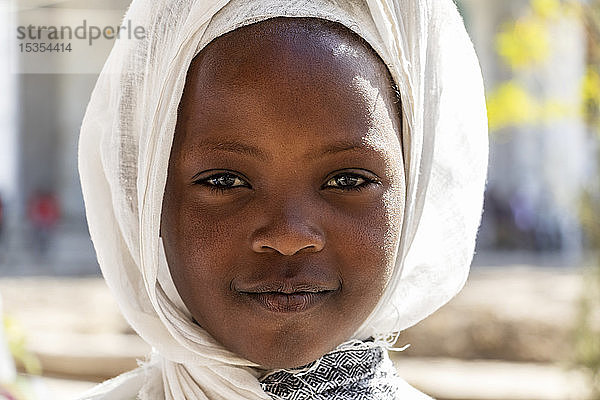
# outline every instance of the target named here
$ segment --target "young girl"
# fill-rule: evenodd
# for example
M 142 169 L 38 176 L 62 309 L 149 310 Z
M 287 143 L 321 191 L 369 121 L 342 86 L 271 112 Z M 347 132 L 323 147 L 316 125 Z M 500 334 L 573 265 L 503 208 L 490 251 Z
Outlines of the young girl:
M 125 18 L 146 31 L 144 40 L 118 40 L 94 89 L 82 127 L 80 143 L 80 171 L 89 225 L 104 277 L 132 327 L 155 349 L 150 359 L 135 370 L 97 386 L 82 399 L 427 399 L 397 376 L 386 352 L 400 331 L 414 325 L 448 301 L 465 284 L 480 216 L 487 158 L 486 120 L 481 75 L 472 47 L 452 0 L 229 0 L 134 0 Z

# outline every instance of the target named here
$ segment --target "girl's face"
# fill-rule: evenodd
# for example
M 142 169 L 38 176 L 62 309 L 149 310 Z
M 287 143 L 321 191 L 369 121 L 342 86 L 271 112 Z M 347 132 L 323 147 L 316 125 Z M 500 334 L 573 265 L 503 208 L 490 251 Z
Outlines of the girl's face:
M 307 364 L 349 339 L 375 307 L 382 294 L 393 269 L 401 225 L 404 200 L 404 179 L 401 147 L 398 137 L 401 123 L 389 73 L 376 55 L 343 27 L 308 18 L 277 18 L 238 29 L 215 40 L 195 58 L 189 70 L 177 120 L 164 198 L 161 230 L 169 268 L 179 294 L 199 325 L 230 350 L 267 368 L 289 368 Z

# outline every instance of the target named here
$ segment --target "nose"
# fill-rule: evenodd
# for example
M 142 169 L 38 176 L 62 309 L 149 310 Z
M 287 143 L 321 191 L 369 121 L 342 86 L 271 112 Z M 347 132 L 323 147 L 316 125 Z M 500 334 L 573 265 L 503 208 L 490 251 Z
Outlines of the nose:
M 297 207 L 292 210 L 284 211 L 285 210 L 277 211 L 274 207 L 270 207 L 271 212 L 275 211 L 269 219 L 267 223 L 254 231 L 251 240 L 251 244 L 252 250 L 258 253 L 264 253 L 277 252 L 283 255 L 293 255 L 300 252 L 317 252 L 322 250 L 325 244 L 324 234 L 314 224 L 310 224 L 312 219 L 308 213 L 301 213 Z

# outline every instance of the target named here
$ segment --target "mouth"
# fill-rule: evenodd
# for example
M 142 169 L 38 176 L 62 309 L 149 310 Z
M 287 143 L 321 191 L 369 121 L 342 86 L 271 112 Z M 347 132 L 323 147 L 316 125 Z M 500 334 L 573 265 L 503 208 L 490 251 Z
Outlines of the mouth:
M 307 311 L 325 301 L 333 292 L 331 289 L 330 291 L 312 292 L 296 292 L 292 293 L 272 292 L 261 292 L 257 293 L 247 292 L 241 292 L 241 293 L 260 306 L 269 311 L 276 313 L 298 313 Z
M 270 312 L 277 313 L 299 313 L 307 311 L 321 304 L 335 292 L 338 288 L 322 285 L 309 283 L 307 284 L 288 284 L 272 283 L 236 290 L 251 301 Z

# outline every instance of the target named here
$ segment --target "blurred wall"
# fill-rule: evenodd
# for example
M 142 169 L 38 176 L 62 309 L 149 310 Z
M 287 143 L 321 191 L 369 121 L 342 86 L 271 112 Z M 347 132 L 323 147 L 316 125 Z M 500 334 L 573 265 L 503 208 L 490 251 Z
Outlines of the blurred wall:
M 16 65 L 3 67 L 11 73 L 1 75 L 0 86 L 8 87 L 1 99 L 8 104 L 2 107 L 0 117 L 4 122 L 3 135 L 8 136 L 0 150 L 0 191 L 5 192 L 7 213 L 10 220 L 3 250 L 4 256 L 0 258 L 0 273 L 6 275 L 23 275 L 40 274 L 49 275 L 94 274 L 98 272 L 92 245 L 88 235 L 77 167 L 77 146 L 80 125 L 95 82 L 114 41 L 103 38 L 95 41 L 91 45 L 85 40 L 70 40 L 73 52 L 26 53 L 17 46 L 30 40 L 17 40 L 17 26 L 68 26 L 75 28 L 83 24 L 99 26 L 119 26 L 129 0 L 93 1 L 58 1 L 26 0 L 12 3 L 11 9 L 6 1 L 2 18 L 12 21 L 11 29 L 1 31 L 5 38 L 0 46 L 13 46 L 11 51 L 16 57 Z M 28 218 L 28 204 L 39 191 L 53 193 L 60 207 L 60 220 L 49 241 L 47 253 L 35 254 L 38 239 Z

